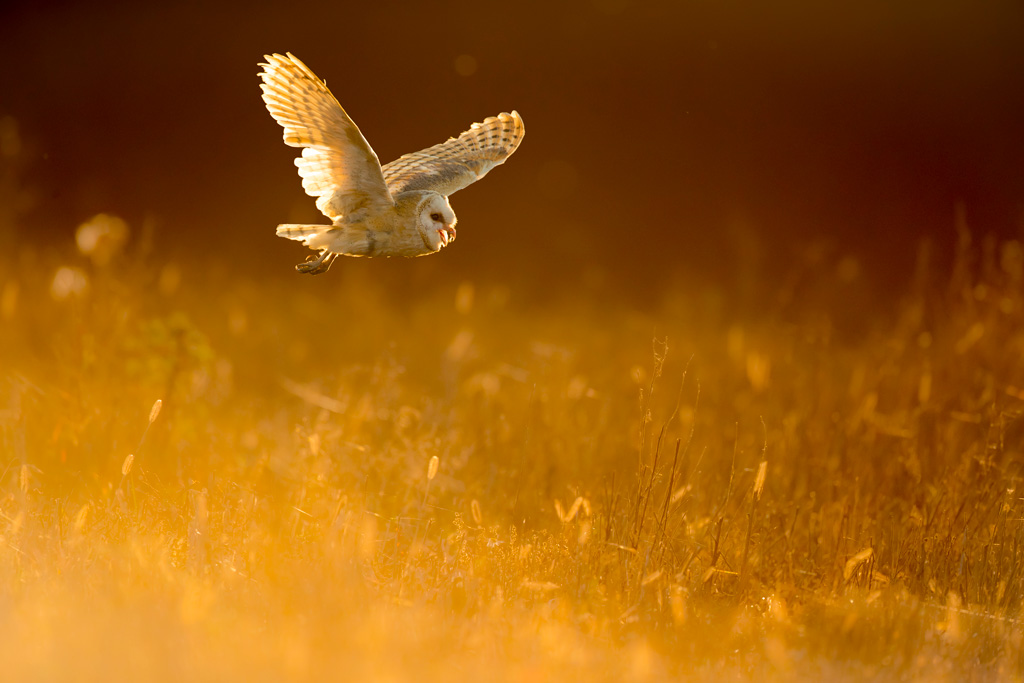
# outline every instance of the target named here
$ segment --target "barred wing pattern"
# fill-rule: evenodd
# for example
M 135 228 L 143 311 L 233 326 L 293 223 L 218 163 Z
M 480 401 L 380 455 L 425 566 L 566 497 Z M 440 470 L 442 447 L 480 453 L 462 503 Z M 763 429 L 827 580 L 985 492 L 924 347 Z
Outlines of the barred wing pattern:
M 448 196 L 482 178 L 488 171 L 504 162 L 517 149 L 526 131 L 520 115 L 514 110 L 474 124 L 458 137 L 420 151 L 404 155 L 398 159 L 385 165 L 382 170 L 387 185 L 392 195 L 413 190 L 429 190 Z
M 332 220 L 364 211 L 376 211 L 393 206 L 393 200 L 387 188 L 378 158 L 357 127 L 322 81 L 297 57 L 288 53 L 267 55 L 261 74 L 263 98 L 272 116 L 284 129 L 284 140 L 287 145 L 303 148 L 301 157 L 295 160 L 306 193 L 317 198 L 317 208 Z

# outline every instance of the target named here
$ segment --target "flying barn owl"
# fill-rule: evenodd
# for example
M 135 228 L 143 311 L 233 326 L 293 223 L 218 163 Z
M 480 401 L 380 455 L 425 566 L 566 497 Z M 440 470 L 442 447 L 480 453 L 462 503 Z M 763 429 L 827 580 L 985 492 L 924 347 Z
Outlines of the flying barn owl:
M 435 253 L 455 239 L 456 218 L 447 197 L 476 181 L 515 152 L 525 133 L 524 123 L 516 110 L 483 120 L 456 138 L 404 156 L 383 166 L 361 133 L 326 86 L 303 62 L 289 53 L 266 55 L 261 76 L 262 96 L 271 115 L 283 127 L 285 144 L 303 149 L 295 162 L 306 193 L 317 198 L 317 207 L 333 225 L 278 225 L 276 235 L 302 242 L 320 254 L 295 267 L 300 272 L 314 274 L 326 272 L 337 256 L 420 256 Z

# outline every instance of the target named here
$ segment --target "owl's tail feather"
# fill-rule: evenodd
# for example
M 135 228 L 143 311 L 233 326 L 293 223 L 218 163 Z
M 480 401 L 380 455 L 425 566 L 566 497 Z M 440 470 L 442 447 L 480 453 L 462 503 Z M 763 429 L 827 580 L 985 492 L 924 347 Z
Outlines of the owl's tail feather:
M 329 225 L 299 224 L 282 224 L 277 227 L 276 232 L 278 236 L 293 240 L 300 241 L 312 248 L 325 248 L 330 240 L 328 233 L 334 230 L 335 226 Z

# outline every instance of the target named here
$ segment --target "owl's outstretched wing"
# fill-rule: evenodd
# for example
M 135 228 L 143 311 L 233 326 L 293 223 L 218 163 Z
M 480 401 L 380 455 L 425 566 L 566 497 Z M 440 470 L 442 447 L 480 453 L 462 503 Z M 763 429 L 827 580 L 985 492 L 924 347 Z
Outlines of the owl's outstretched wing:
M 317 198 L 317 208 L 332 220 L 364 210 L 381 210 L 394 204 L 386 185 L 378 158 L 359 130 L 326 86 L 302 61 L 288 53 L 266 55 L 261 74 L 263 98 L 270 113 L 284 129 L 284 140 L 287 145 L 303 148 L 302 155 L 295 161 L 305 192 Z
M 524 123 L 516 111 L 488 118 L 481 123 L 474 123 L 471 128 L 458 137 L 420 151 L 404 155 L 398 159 L 387 164 L 382 169 L 385 180 L 392 195 L 411 190 L 431 190 L 447 196 L 482 178 L 489 170 L 502 163 L 517 149 L 525 133 Z

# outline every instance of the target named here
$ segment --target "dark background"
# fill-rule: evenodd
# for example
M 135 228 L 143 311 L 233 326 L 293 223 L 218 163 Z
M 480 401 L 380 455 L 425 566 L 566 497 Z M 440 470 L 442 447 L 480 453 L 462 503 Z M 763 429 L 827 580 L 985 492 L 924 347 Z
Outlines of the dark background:
M 907 278 L 921 237 L 930 237 L 942 253 L 954 242 L 954 209 L 960 202 L 974 233 L 1016 237 L 1024 224 L 1024 2 L 818 3 L 663 2 L 523 2 L 191 4 L 96 2 L 6 3 L 0 11 L 0 114 L 15 117 L 25 142 L 23 181 L 37 197 L 6 243 L 23 249 L 70 242 L 75 226 L 99 211 L 119 214 L 136 230 L 152 225 L 156 247 L 170 258 L 209 259 L 230 268 L 287 274 L 308 252 L 273 235 L 278 222 L 321 221 L 291 162 L 295 155 L 262 104 L 256 75 L 263 53 L 292 51 L 325 79 L 384 162 L 458 134 L 474 121 L 515 108 L 523 115 L 529 133 L 511 161 L 452 199 L 459 219 L 459 241 L 438 255 L 399 264 L 335 264 L 393 274 L 408 270 L 444 277 L 531 281 L 544 287 L 571 282 L 599 283 L 641 294 L 657 290 L 677 276 L 729 283 L 739 271 L 788 272 L 811 244 L 858 258 L 866 278 L 888 285 Z M 455 65 L 463 54 L 475 59 L 475 73 L 460 76 Z

